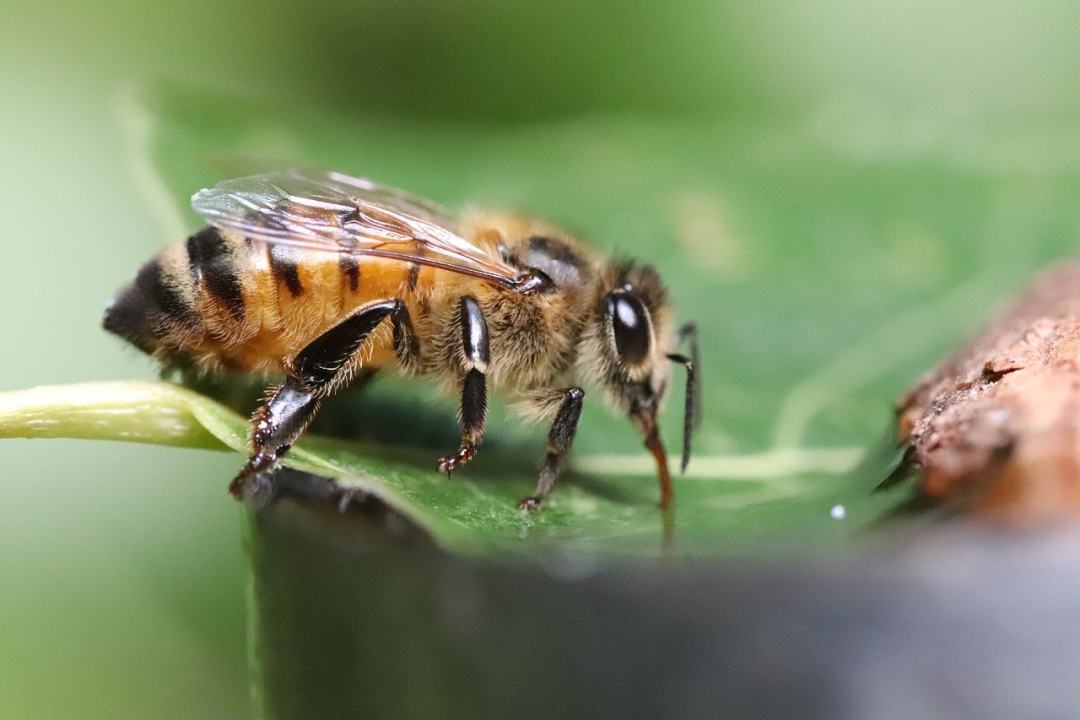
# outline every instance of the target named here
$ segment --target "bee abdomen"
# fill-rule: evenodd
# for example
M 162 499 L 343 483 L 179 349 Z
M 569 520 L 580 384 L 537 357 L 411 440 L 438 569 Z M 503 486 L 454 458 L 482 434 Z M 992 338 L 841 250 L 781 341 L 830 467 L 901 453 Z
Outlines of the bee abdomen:
M 284 244 L 257 240 L 209 227 L 166 249 L 141 268 L 135 280 L 122 290 L 106 312 L 103 327 L 171 365 L 190 363 L 205 370 L 275 371 L 308 343 L 367 302 L 415 298 L 418 288 L 430 286 L 434 277 L 417 264 L 313 250 L 302 251 Z M 388 335 L 366 351 L 370 363 L 385 364 L 395 348 Z M 420 321 L 426 314 L 426 294 L 415 310 Z
M 295 298 L 304 293 L 304 287 L 299 274 L 297 251 L 285 245 L 273 244 L 269 246 L 269 260 L 271 271 L 277 281 L 283 284 L 291 296 Z
M 142 266 L 133 282 L 121 290 L 106 310 L 103 323 L 105 329 L 124 338 L 148 354 L 167 349 L 163 342 L 166 338 L 181 333 L 201 333 L 202 320 L 197 310 L 184 295 L 181 289 L 168 276 L 163 264 L 164 255 L 159 255 Z
M 143 266 L 133 282 L 123 289 L 106 311 L 103 325 L 106 329 L 124 338 L 145 352 L 153 354 L 168 362 L 190 355 L 190 351 L 213 351 L 206 344 L 208 337 L 225 339 L 236 335 L 243 326 L 248 311 L 241 274 L 241 260 L 236 251 L 236 243 L 226 238 L 215 228 L 207 227 L 161 252 Z
M 360 269 L 356 259 L 352 254 L 342 254 L 339 259 L 339 268 L 348 291 L 352 293 L 358 293 L 360 282 Z
M 209 294 L 224 307 L 234 320 L 242 323 L 245 312 L 245 303 L 236 261 L 229 244 L 216 228 L 207 227 L 188 238 L 186 246 L 190 271 L 195 287 L 203 286 Z

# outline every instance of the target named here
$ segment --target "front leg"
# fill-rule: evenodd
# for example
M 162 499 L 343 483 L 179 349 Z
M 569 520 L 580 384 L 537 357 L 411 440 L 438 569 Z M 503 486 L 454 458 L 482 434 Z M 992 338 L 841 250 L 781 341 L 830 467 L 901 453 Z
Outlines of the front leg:
M 449 475 L 459 466 L 467 463 L 476 455 L 476 450 L 484 436 L 487 404 L 486 374 L 490 359 L 490 345 L 488 331 L 485 319 L 477 301 L 471 297 L 463 297 L 459 304 L 459 316 L 461 343 L 461 357 L 464 373 L 462 385 L 461 413 L 462 435 L 459 450 L 441 458 L 438 464 L 438 471 Z
M 363 343 L 387 316 L 394 316 L 396 327 L 406 324 L 408 312 L 401 300 L 387 300 L 367 305 L 312 341 L 295 356 L 286 362 L 286 379 L 255 412 L 252 419 L 252 453 L 248 461 L 229 487 L 230 493 L 238 499 L 259 490 L 259 486 L 266 483 L 280 460 L 313 420 L 322 399 L 332 393 L 348 376 L 352 360 Z
M 556 481 L 562 459 L 571 448 L 580 418 L 585 393 L 580 387 L 573 387 L 566 390 L 563 398 L 549 432 L 549 438 L 545 462 L 540 474 L 534 494 L 521 500 L 517 507 L 522 510 L 531 511 L 539 509 L 551 491 Z

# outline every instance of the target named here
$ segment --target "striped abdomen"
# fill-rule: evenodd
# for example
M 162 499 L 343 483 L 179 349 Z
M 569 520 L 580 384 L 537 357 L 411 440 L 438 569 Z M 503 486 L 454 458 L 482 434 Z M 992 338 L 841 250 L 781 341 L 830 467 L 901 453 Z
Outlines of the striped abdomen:
M 421 287 L 433 283 L 432 269 L 374 258 L 358 258 L 338 253 L 303 250 L 260 242 L 210 227 L 163 251 L 141 268 L 134 282 L 122 290 L 106 312 L 103 327 L 169 363 L 192 364 L 202 368 L 247 371 L 280 371 L 282 362 L 361 305 L 376 300 L 399 298 L 414 307 Z M 379 366 L 396 360 L 388 332 L 378 338 L 368 366 Z

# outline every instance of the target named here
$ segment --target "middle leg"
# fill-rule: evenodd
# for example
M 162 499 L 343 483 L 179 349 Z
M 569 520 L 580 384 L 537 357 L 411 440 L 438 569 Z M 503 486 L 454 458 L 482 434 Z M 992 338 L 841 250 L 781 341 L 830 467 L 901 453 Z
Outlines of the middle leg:
M 487 404 L 486 374 L 490 360 L 490 347 L 488 331 L 485 319 L 477 301 L 471 297 L 463 297 L 459 303 L 460 353 L 464 375 L 462 383 L 461 414 L 462 433 L 459 450 L 439 459 L 438 471 L 449 475 L 459 466 L 467 463 L 475 456 L 477 448 L 484 436 Z

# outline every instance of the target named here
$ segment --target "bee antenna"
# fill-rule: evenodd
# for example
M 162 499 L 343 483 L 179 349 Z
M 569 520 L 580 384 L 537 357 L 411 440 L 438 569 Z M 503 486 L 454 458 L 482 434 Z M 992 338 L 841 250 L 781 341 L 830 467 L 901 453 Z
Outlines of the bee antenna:
M 680 471 L 685 472 L 691 454 L 693 433 L 700 414 L 697 401 L 698 397 L 697 392 L 698 380 L 697 365 L 692 359 L 680 354 L 673 353 L 666 356 L 671 361 L 683 365 L 687 373 L 684 411 L 683 446 Z

